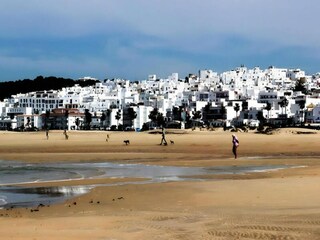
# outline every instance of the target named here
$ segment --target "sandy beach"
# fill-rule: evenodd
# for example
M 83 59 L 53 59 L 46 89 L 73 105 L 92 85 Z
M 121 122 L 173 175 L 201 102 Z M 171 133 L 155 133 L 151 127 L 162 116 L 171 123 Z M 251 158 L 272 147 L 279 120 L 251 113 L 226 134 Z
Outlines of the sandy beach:
M 320 239 L 320 131 L 296 128 L 284 128 L 269 135 L 252 132 L 242 132 L 236 133 L 240 141 L 238 152 L 238 159 L 234 159 L 232 153 L 231 132 L 219 130 L 212 131 L 168 130 L 167 139 L 175 142 L 166 146 L 160 146 L 161 135 L 156 133 L 152 134 L 145 132 L 69 132 L 69 140 L 65 140 L 62 131 L 51 131 L 47 140 L 44 132 L 19 133 L 15 132 L 0 132 L 0 159 L 33 163 L 98 162 L 131 163 L 142 163 L 152 165 L 206 167 L 235 166 L 271 166 L 284 165 L 293 167 L 275 171 L 238 174 L 203 175 L 198 177 L 203 181 L 187 181 L 146 184 L 128 184 L 116 186 L 98 186 L 88 193 L 62 203 L 38 208 L 17 208 L 0 210 L 0 239 L 69 239 L 119 240 L 152 239 L 201 239 L 205 240 L 214 239 Z M 56 186 L 96 184 L 124 181 L 122 178 L 95 179 L 40 183 L 37 185 Z M 130 140 L 130 145 L 125 145 L 123 140 Z

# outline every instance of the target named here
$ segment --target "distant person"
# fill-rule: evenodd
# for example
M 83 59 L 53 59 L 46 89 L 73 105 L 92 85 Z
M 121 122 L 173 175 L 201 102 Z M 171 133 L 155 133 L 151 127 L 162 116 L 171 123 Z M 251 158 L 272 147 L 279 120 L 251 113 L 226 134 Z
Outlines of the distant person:
M 162 137 L 160 145 L 165 144 L 163 145 L 167 145 L 167 142 L 165 138 L 165 130 L 162 126 Z
M 46 135 L 47 141 L 49 138 L 49 131 L 50 130 L 46 129 Z
M 65 140 L 68 140 L 69 136 L 68 137 L 67 129 L 66 131 L 65 129 L 63 134 L 65 135 Z
M 237 159 L 237 149 L 239 145 L 239 141 L 236 135 L 234 134 L 232 134 L 232 142 L 233 146 L 232 151 L 234 155 L 235 159 Z

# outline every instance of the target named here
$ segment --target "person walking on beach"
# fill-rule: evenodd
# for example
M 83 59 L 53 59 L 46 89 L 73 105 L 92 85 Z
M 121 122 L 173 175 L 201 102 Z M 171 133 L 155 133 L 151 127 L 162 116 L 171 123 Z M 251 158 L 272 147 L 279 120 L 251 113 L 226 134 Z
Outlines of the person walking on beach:
M 66 129 L 65 129 L 63 133 L 65 136 L 65 140 L 68 140 L 69 136 Z
M 232 142 L 233 146 L 232 151 L 234 155 L 235 159 L 237 159 L 237 149 L 239 145 L 239 141 L 236 135 L 234 134 L 232 134 Z
M 162 126 L 162 137 L 160 145 L 164 144 L 166 147 L 167 143 L 167 142 L 165 138 L 165 130 Z
M 49 131 L 50 130 L 46 129 L 46 135 L 47 141 L 49 138 Z

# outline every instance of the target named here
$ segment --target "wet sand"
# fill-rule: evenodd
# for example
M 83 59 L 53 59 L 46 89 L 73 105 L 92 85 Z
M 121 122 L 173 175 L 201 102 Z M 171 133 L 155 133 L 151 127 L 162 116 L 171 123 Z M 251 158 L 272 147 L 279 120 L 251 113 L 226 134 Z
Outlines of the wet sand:
M 15 160 L 38 163 L 43 162 L 103 162 L 108 161 L 129 163 L 138 162 L 149 164 L 181 166 L 204 166 L 291 165 L 304 167 L 288 169 L 277 171 L 237 175 L 202 176 L 204 181 L 193 181 L 99 187 L 95 188 L 89 193 L 60 204 L 36 208 L 0 210 L 0 239 L 102 239 L 108 240 L 137 239 L 320 239 L 320 150 L 319 140 L 320 132 L 303 129 L 283 129 L 270 135 L 252 133 L 237 133 L 240 143 L 238 159 L 234 161 L 231 150 L 231 133 L 220 131 L 172 131 L 167 134 L 167 140 L 171 139 L 175 143 L 160 147 L 161 134 L 125 132 L 69 132 L 69 140 L 65 140 L 62 131 L 51 131 L 47 141 L 44 132 L 30 133 L 22 133 L 0 132 L 0 155 L 2 160 Z M 95 183 L 121 181 L 118 179 L 102 179 Z M 67 182 L 49 183 L 54 187 L 73 183 Z M 81 181 L 73 184 L 93 184 L 96 180 Z M 130 146 L 123 143 L 125 139 L 130 139 Z M 106 141 L 107 133 L 111 137 Z

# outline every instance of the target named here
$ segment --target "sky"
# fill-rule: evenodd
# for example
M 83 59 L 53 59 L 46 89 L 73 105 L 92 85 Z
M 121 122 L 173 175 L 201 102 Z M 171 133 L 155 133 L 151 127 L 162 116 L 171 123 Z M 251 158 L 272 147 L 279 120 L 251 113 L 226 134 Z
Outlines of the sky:
M 182 79 L 190 73 L 198 73 L 199 70 L 210 69 L 219 73 L 231 70 L 241 65 L 251 68 L 258 66 L 263 69 L 273 66 L 281 68 L 299 68 L 310 74 L 320 72 L 320 35 L 319 20 L 320 0 L 161 0 L 4 0 L 0 0 L 0 81 L 11 81 L 21 79 L 33 79 L 38 76 L 55 76 L 76 79 L 87 75 L 102 80 L 108 78 L 120 78 L 132 80 L 146 80 L 149 74 L 155 74 L 160 78 L 165 78 L 173 73 L 178 73 Z

